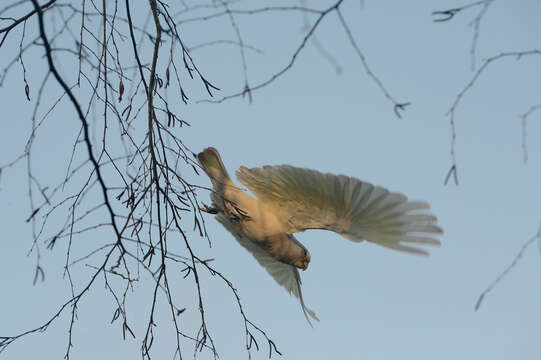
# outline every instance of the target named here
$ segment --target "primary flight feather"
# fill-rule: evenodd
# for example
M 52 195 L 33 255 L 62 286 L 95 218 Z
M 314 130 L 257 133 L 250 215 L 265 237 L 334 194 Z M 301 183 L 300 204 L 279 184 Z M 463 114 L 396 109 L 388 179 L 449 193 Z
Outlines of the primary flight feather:
M 426 202 L 410 202 L 404 194 L 390 192 L 386 189 L 348 176 L 336 175 L 285 165 L 249 169 L 242 166 L 236 174 L 238 179 L 256 195 L 257 199 L 237 187 L 230 178 L 217 150 L 213 148 L 207 148 L 197 156 L 201 166 L 211 180 L 214 190 L 211 196 L 213 206 L 204 210 L 216 214 L 217 220 L 234 235 L 238 242 L 252 254 L 274 279 L 290 293 L 299 299 L 304 313 L 310 324 L 309 316 L 319 321 L 314 312 L 305 306 L 301 290 L 301 281 L 298 269 L 306 270 L 310 261 L 310 252 L 291 234 L 309 229 L 321 229 L 333 231 L 352 241 L 359 242 L 365 240 L 388 248 L 416 254 L 428 255 L 427 251 L 418 246 L 441 244 L 436 236 L 443 232 L 437 224 L 437 218 L 428 212 L 430 208 Z

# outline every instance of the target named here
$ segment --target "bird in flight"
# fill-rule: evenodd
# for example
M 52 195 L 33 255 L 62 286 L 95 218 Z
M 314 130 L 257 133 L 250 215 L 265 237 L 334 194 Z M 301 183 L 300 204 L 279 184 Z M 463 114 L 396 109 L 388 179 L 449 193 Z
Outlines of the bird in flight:
M 352 177 L 337 175 L 286 165 L 251 168 L 241 167 L 236 173 L 238 180 L 256 195 L 257 199 L 235 185 L 229 175 L 217 150 L 209 147 L 197 155 L 198 162 L 210 179 L 214 190 L 211 194 L 212 206 L 205 206 L 202 210 L 216 215 L 217 219 L 258 262 L 276 281 L 299 300 L 304 314 L 311 326 L 310 318 L 319 321 L 315 313 L 305 305 L 301 290 L 301 279 L 298 269 L 306 270 L 311 260 L 309 251 L 294 237 L 294 233 L 310 229 L 330 230 L 354 242 L 368 241 L 387 248 L 415 254 L 428 255 L 427 251 L 418 246 L 440 244 L 437 235 L 442 234 L 442 230 L 437 224 L 437 218 L 429 212 L 430 206 L 425 202 L 408 201 L 406 196 Z

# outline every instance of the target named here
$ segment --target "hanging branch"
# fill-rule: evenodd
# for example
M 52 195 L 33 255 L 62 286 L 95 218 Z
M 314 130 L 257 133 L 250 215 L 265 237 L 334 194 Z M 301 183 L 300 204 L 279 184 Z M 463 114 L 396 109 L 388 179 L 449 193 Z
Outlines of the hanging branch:
M 480 295 L 475 305 L 475 311 L 479 310 L 480 307 L 486 295 L 494 289 L 496 285 L 500 283 L 518 263 L 529 246 L 533 244 L 536 240 L 541 243 L 541 222 L 537 232 L 537 233 L 525 242 L 518 253 L 514 258 L 510 264 Z

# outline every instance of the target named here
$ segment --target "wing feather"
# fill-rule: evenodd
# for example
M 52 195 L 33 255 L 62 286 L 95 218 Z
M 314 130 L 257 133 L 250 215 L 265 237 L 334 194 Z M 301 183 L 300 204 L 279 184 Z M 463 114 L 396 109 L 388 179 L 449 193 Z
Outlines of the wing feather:
M 429 245 L 440 245 L 439 241 L 435 236 L 441 234 L 442 230 L 437 224 L 437 218 L 429 213 L 430 207 L 427 202 L 409 201 L 406 196 L 360 180 L 342 175 L 336 175 L 285 165 L 249 169 L 242 166 L 237 173 L 237 178 L 262 201 L 272 206 L 280 218 L 288 225 L 291 233 L 308 229 L 323 229 L 336 232 L 353 241 L 366 240 L 388 248 L 418 254 L 428 254 L 425 250 L 414 247 L 410 244 Z
M 301 289 L 302 284 L 299 272 L 297 268 L 291 265 L 283 263 L 275 259 L 265 250 L 244 236 L 239 236 L 234 229 L 234 226 L 221 212 L 215 217 L 226 229 L 232 233 L 239 243 L 242 246 L 252 254 L 257 261 L 273 278 L 278 284 L 285 288 L 288 293 L 296 297 L 299 301 L 304 314 L 309 324 L 312 326 L 309 316 L 318 322 L 319 320 L 315 313 L 305 305 Z

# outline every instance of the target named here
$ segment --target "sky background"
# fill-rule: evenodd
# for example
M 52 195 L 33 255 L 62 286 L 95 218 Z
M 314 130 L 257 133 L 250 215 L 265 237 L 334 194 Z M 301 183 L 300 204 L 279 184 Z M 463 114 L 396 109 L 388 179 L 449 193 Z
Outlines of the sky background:
M 355 244 L 329 232 L 308 231 L 296 236 L 312 252 L 309 270 L 302 272 L 304 300 L 322 320 L 310 329 L 299 306 L 209 214 L 206 222 L 213 246 L 193 234 L 194 247 L 235 283 L 249 318 L 266 330 L 286 359 L 499 359 L 539 359 L 541 355 L 541 256 L 538 243 L 533 244 L 510 274 L 486 297 L 479 311 L 473 309 L 479 295 L 513 259 L 524 242 L 535 234 L 541 220 L 541 142 L 541 112 L 533 114 L 528 123 L 528 163 L 523 162 L 520 115 L 541 101 L 541 56 L 504 59 L 489 66 L 456 109 L 456 155 L 460 186 L 442 184 L 450 165 L 450 120 L 445 114 L 458 93 L 472 78 L 470 50 L 473 30 L 469 23 L 479 10 L 460 13 L 452 22 L 434 23 L 430 12 L 463 5 L 456 1 L 365 1 L 363 8 L 358 1 L 347 1 L 342 11 L 370 66 L 397 101 L 412 103 L 399 120 L 390 103 L 364 71 L 334 13 L 325 19 L 315 34 L 340 65 L 340 75 L 310 43 L 289 72 L 269 86 L 254 92 L 252 105 L 240 97 L 220 104 L 195 103 L 205 97 L 197 81 L 188 84 L 193 93 L 187 106 L 179 103 L 176 110 L 192 125 L 174 130 L 194 152 L 211 145 L 219 149 L 231 174 L 240 166 L 286 164 L 353 176 L 430 203 L 445 232 L 439 248 L 432 248 L 429 259 L 398 253 L 366 243 Z M 32 287 L 36 254 L 27 255 L 32 242 L 27 195 L 26 163 L 4 171 L 0 180 L 0 281 L 1 285 L 0 336 L 15 334 L 44 323 L 69 296 L 69 284 L 62 276 L 65 247 L 41 253 L 47 280 Z M 130 304 L 137 339 L 123 341 L 119 322 L 109 326 L 114 308 L 100 281 L 81 302 L 74 330 L 73 359 L 132 359 L 140 356 L 140 344 L 150 303 L 152 282 L 149 276 L 137 285 Z M 262 49 L 265 54 L 247 51 L 249 82 L 256 84 L 283 68 L 302 39 L 302 18 L 299 13 L 279 13 L 235 17 L 246 43 Z M 507 51 L 539 50 L 541 1 L 508 2 L 495 0 L 483 19 L 477 49 L 477 67 L 485 58 Z M 230 290 L 218 280 L 208 276 L 202 278 L 209 326 L 222 360 L 246 358 L 241 318 Z M 0 134 L 0 165 L 8 162 L 23 151 L 32 109 L 24 98 L 24 87 L 18 67 L 0 88 L 4 127 Z M 33 162 L 37 174 L 63 177 L 77 126 L 68 103 L 58 105 L 51 124 L 42 130 Z M 243 90 L 243 82 L 238 48 L 222 45 L 193 51 L 198 65 L 220 90 L 218 97 Z M 65 354 L 70 316 L 66 312 L 43 334 L 31 335 L 11 345 L 0 359 L 59 358 Z M 213 39 L 235 39 L 234 31 L 226 18 L 181 26 L 185 42 L 191 46 Z M 166 304 L 161 299 L 157 317 L 159 338 L 153 348 L 155 359 L 171 358 L 174 349 Z M 178 301 L 188 307 L 180 323 L 188 327 L 196 323 L 198 313 L 190 286 L 179 285 Z M 41 57 L 25 58 L 32 90 L 39 85 Z M 1 49 L 2 58 L 16 50 L 18 35 Z M 210 185 L 207 177 L 185 174 L 196 183 Z M 252 355 L 257 359 L 269 358 L 262 342 L 263 350 Z M 83 277 L 93 269 L 82 266 L 75 275 Z M 308 6 L 325 8 L 324 2 L 307 1 Z M 185 357 L 191 357 L 193 345 L 186 343 Z M 28 22 L 27 31 L 35 34 L 36 22 Z M 239 1 L 237 8 L 257 8 Z M 58 92 L 45 97 L 52 104 Z M 199 358 L 212 358 L 204 351 Z M 199 199 L 209 202 L 202 191 Z

